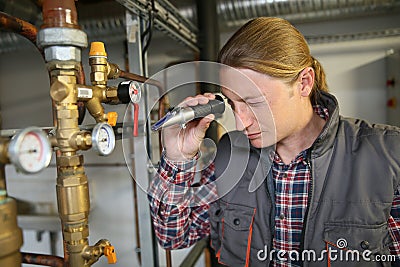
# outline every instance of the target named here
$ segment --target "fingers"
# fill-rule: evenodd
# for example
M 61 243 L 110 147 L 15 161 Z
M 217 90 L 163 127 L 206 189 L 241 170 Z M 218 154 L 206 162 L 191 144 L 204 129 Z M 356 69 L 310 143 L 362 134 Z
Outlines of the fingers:
M 215 99 L 215 95 L 211 93 L 205 93 L 202 95 L 197 95 L 193 97 L 188 97 L 183 100 L 178 106 L 184 107 L 189 106 L 203 105 L 208 103 L 209 100 Z
M 212 121 L 215 119 L 215 115 L 214 114 L 210 114 L 205 117 L 201 118 L 198 122 L 198 126 L 202 128 L 204 131 L 207 130 L 207 129 Z

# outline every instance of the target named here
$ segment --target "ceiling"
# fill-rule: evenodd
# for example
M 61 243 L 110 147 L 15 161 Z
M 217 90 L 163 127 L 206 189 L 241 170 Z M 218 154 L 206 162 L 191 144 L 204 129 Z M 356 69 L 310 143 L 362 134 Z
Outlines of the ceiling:
M 400 0 L 216 0 L 220 30 L 224 32 L 234 29 L 242 25 L 247 21 L 252 18 L 260 16 L 275 16 L 282 17 L 296 24 L 349 18 L 375 16 L 385 14 L 395 14 L 400 12 Z M 197 17 L 195 5 L 195 0 L 169 0 L 173 5 L 177 7 L 183 16 L 196 23 Z
M 371 19 L 377 17 L 385 17 L 392 16 L 400 18 L 400 0 L 216 0 L 219 26 L 221 34 L 230 33 L 245 23 L 249 19 L 259 16 L 277 16 L 285 18 L 297 25 L 308 24 L 322 24 L 329 21 L 337 23 L 341 21 L 359 18 Z M 83 29 L 88 33 L 89 39 L 102 39 L 119 41 L 125 38 L 125 7 L 121 4 L 131 2 L 141 3 L 150 7 L 153 0 L 78 0 L 77 6 L 79 21 Z M 37 26 L 41 25 L 40 4 L 41 0 L 0 0 L 0 10 L 33 23 Z M 313 36 L 310 40 L 317 40 L 331 41 L 337 38 L 371 38 L 375 36 L 394 35 L 400 35 L 400 26 L 398 22 L 391 25 L 377 26 L 372 29 L 365 29 L 359 26 L 358 32 L 352 32 L 344 27 L 342 32 L 333 32 L 328 36 Z M 197 25 L 196 0 L 168 0 L 176 9 L 180 16 Z M 0 53 L 6 49 L 17 49 L 16 37 L 2 34 L 0 38 Z M 164 38 L 163 34 L 156 31 L 153 38 Z M 155 2 L 167 2 L 167 0 L 155 0 Z M 335 36 L 339 34 L 347 36 Z

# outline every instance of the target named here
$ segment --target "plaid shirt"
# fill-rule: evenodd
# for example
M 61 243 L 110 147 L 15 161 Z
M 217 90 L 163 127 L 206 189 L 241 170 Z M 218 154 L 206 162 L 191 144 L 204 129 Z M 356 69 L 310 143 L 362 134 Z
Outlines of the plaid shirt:
M 303 227 L 303 222 L 308 201 L 308 195 L 311 183 L 310 166 L 307 160 L 307 152 L 303 151 L 290 164 L 285 165 L 277 154 L 275 154 L 272 169 L 275 188 L 275 199 L 276 203 L 275 210 L 275 235 L 273 239 L 273 249 L 276 251 L 299 251 L 302 231 Z M 286 261 L 279 261 L 275 258 L 275 266 L 291 266 L 288 258 Z
M 187 162 L 172 162 L 162 156 L 157 174 L 151 184 L 148 193 L 153 223 L 156 235 L 163 247 L 171 249 L 182 248 L 190 246 L 199 240 L 209 235 L 210 230 L 208 210 L 210 201 L 218 197 L 215 187 L 211 186 L 195 199 L 190 189 L 194 179 L 196 168 L 197 158 Z M 294 250 L 298 251 L 300 247 L 301 235 L 306 208 L 308 204 L 308 193 L 312 177 L 309 163 L 307 159 L 307 150 L 300 153 L 290 164 L 285 165 L 276 153 L 272 167 L 275 190 L 275 235 L 273 241 L 273 249 L 289 251 Z M 388 223 L 390 233 L 394 241 L 390 249 L 392 254 L 400 255 L 400 193 L 398 189 L 395 193 L 390 217 Z M 198 185 L 212 185 L 214 180 L 214 163 L 203 171 Z M 325 120 L 329 117 L 326 109 L 316 106 L 314 111 Z M 298 266 L 294 263 L 274 260 L 272 266 Z

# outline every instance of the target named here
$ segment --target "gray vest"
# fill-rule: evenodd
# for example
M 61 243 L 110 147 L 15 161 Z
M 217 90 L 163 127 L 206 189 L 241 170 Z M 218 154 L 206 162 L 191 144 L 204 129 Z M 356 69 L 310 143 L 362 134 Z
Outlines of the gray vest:
M 388 229 L 387 221 L 389 217 L 395 189 L 399 186 L 400 172 L 400 129 L 395 127 L 372 125 L 360 120 L 345 119 L 339 116 L 336 99 L 328 93 L 322 93 L 321 105 L 328 108 L 330 117 L 317 141 L 312 146 L 309 161 L 312 173 L 312 182 L 303 229 L 302 249 L 298 255 L 291 251 L 291 259 L 300 259 L 300 266 L 327 266 L 327 251 L 331 251 L 331 266 L 391 266 L 390 262 L 377 262 L 390 254 L 388 247 L 392 241 Z M 239 132 L 232 132 L 223 136 L 218 145 L 218 152 L 215 160 L 217 188 L 221 198 L 211 204 L 209 212 L 211 227 L 211 245 L 216 251 L 220 262 L 229 266 L 268 266 L 271 257 L 278 257 L 278 252 L 271 251 L 274 232 L 275 211 L 274 198 L 274 186 L 270 170 L 271 162 L 269 155 L 271 148 L 257 149 L 251 146 L 245 136 Z

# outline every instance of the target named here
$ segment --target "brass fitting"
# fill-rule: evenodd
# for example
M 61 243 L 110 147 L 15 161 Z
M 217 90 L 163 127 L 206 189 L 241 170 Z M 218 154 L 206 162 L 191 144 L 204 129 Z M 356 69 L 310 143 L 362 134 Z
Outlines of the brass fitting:
M 93 98 L 86 102 L 86 105 L 87 109 L 91 115 L 96 121 L 97 122 L 107 122 L 107 114 L 105 114 L 104 109 L 104 108 L 101 103 L 100 98 L 96 97 L 93 97 Z M 102 93 L 103 91 L 99 92 Z
M 117 87 L 91 86 L 77 85 L 76 89 L 78 92 L 78 100 L 82 101 L 86 101 L 86 107 L 89 112 L 94 119 L 98 122 L 109 122 L 108 114 L 105 114 L 104 109 L 102 103 L 114 104 L 118 104 L 120 101 L 118 97 L 118 91 Z
M 71 156 L 61 156 L 57 158 L 58 172 L 57 184 L 56 189 L 57 189 L 58 211 L 63 227 L 63 236 L 69 256 L 69 266 L 74 267 L 85 267 L 90 266 L 82 255 L 83 250 L 88 244 L 89 229 L 88 226 L 88 217 L 90 206 L 89 191 L 87 177 L 82 166 L 83 160 L 82 156 L 73 155 Z
M 56 159 L 57 167 L 57 186 L 56 184 L 58 207 L 58 211 L 62 224 L 63 234 L 66 250 L 69 255 L 68 260 L 68 266 L 75 267 L 88 267 L 86 261 L 82 256 L 82 251 L 88 244 L 88 237 L 89 233 L 88 222 L 88 217 L 90 206 L 89 191 L 87 177 L 84 171 L 83 164 L 83 156 L 76 153 L 81 149 L 88 149 L 91 145 L 91 140 L 90 133 L 86 132 L 80 130 L 78 124 L 78 110 L 77 101 L 78 99 L 76 87 L 77 81 L 76 75 L 78 68 L 78 64 L 66 62 L 49 62 L 52 84 L 51 82 L 50 94 L 55 103 L 57 125 L 55 137 L 56 141 L 52 141 L 53 144 L 57 144 L 58 150 Z
M 116 254 L 114 248 L 109 241 L 105 239 L 101 239 L 93 246 L 88 246 L 84 249 L 83 256 L 88 262 L 88 264 L 92 264 L 98 261 L 99 258 L 103 255 L 107 256 L 108 262 L 109 264 L 113 264 L 117 262 Z
M 107 75 L 108 79 L 116 79 L 120 77 L 121 71 L 121 70 L 118 65 L 114 63 L 109 63 L 109 61 L 107 66 L 108 68 L 108 73 Z
M 113 104 L 117 104 L 121 101 L 120 100 L 118 97 L 118 91 L 117 87 L 111 87 L 111 86 L 106 88 L 106 100 L 103 101 L 103 103 Z
M 47 67 L 51 76 L 51 84 L 50 93 L 55 105 L 56 128 L 55 141 L 53 137 L 52 144 L 59 148 L 56 154 L 57 170 L 57 183 L 56 188 L 57 192 L 58 210 L 62 225 L 66 259 L 66 266 L 75 267 L 90 267 L 90 262 L 83 255 L 88 243 L 89 230 L 88 225 L 88 216 L 90 208 L 89 190 L 87 178 L 83 165 L 83 156 L 77 154 L 77 151 L 89 148 L 91 144 L 90 134 L 79 129 L 78 122 L 79 117 L 77 104 L 79 91 L 77 84 L 77 77 L 81 77 L 81 48 L 87 46 L 87 35 L 79 29 L 75 16 L 70 24 L 67 15 L 64 10 L 70 10 L 72 15 L 77 14 L 73 0 L 44 0 L 44 28 L 39 33 L 39 45 L 45 49 Z M 107 79 L 107 75 L 104 69 L 107 65 L 103 55 L 98 54 L 95 49 L 92 53 L 100 59 L 89 59 L 94 62 L 91 75 L 92 83 L 92 89 L 95 99 L 102 99 L 101 95 L 106 95 L 105 90 Z M 102 109 L 95 104 L 89 104 L 92 113 L 97 116 L 96 120 L 105 121 L 107 117 Z M 105 89 L 95 92 L 97 87 Z M 54 18 L 53 14 L 60 17 Z
M 86 131 L 81 131 L 75 133 L 70 140 L 70 143 L 71 147 L 77 150 L 86 150 L 92 147 L 92 142 L 91 133 Z
M 70 93 L 71 87 L 67 84 L 61 81 L 57 80 L 55 80 L 52 84 L 50 88 L 50 95 L 53 100 L 57 102 L 60 102 L 66 98 Z
M 58 147 L 58 142 L 56 136 L 52 135 L 49 135 L 48 137 L 52 147 L 55 148 L 53 147 Z
M 12 198 L 7 197 L 5 190 L 0 190 L 0 249 L 0 266 L 15 267 L 20 267 L 22 263 L 21 256 L 19 251 L 23 243 L 22 232 L 17 223 L 17 208 L 16 201 Z
M 83 165 L 84 160 L 83 159 L 83 155 L 79 155 L 75 154 L 74 155 L 66 156 L 60 156 L 56 158 L 57 164 L 57 166 L 62 167 L 74 167 Z
M 104 43 L 100 42 L 92 42 L 91 45 L 89 55 L 89 64 L 91 67 L 90 80 L 91 78 L 92 85 L 97 86 L 101 86 L 105 87 L 107 83 L 108 75 L 108 69 L 107 54 L 105 50 Z
M 52 75 L 52 84 L 50 90 L 50 94 L 56 104 L 56 110 L 57 126 L 56 135 L 58 148 L 62 152 L 76 152 L 75 148 L 71 147 L 71 140 L 79 130 L 78 121 L 79 113 L 78 115 L 77 97 L 75 91 L 76 78 L 75 71 L 63 72 L 64 75 L 57 75 L 61 72 L 56 71 L 56 75 Z
M 108 72 L 107 54 L 105 50 L 104 43 L 100 42 L 92 42 L 90 47 L 89 58 L 89 62 L 91 69 L 90 77 L 93 91 L 93 95 L 91 99 L 87 101 L 87 108 L 89 112 L 97 122 L 107 122 L 107 115 L 104 113 L 104 109 L 101 103 L 106 99 L 107 74 Z
M 86 107 L 93 118 L 98 122 L 109 122 L 109 115 L 104 113 L 104 109 L 101 103 L 118 104 L 119 102 L 117 88 L 115 87 L 107 87 L 108 78 L 118 78 L 120 74 L 120 69 L 116 64 L 108 63 L 107 58 L 107 54 L 105 50 L 104 43 L 100 42 L 92 42 L 91 45 L 89 55 L 89 63 L 91 67 L 90 77 L 92 86 L 90 87 L 91 91 L 91 97 L 86 99 L 82 98 L 80 100 L 86 101 Z M 80 88 L 85 89 L 85 86 L 78 85 L 78 91 Z
M 0 139 L 0 163 L 5 164 L 9 163 L 10 162 L 8 156 L 8 151 L 9 139 L 1 138 Z

